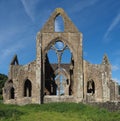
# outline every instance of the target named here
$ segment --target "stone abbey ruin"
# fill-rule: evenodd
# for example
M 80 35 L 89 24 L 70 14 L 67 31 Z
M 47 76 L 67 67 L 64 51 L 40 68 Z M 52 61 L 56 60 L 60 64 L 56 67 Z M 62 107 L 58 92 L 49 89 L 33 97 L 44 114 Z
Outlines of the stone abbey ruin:
M 109 62 L 108 58 L 105 54 L 101 63 L 102 64 L 92 64 L 87 61 L 83 59 L 82 33 L 78 31 L 78 30 L 64 11 L 63 9 L 57 8 L 52 14 L 41 30 L 38 33 L 36 39 L 36 60 L 25 65 L 20 65 L 16 54 L 10 64 L 9 71 L 8 79 L 4 86 L 3 91 L 3 95 L 4 103 L 17 104 L 27 104 L 34 103 L 39 104 L 51 102 L 96 102 L 119 101 L 118 84 L 112 80 L 111 73 L 111 66 Z M 55 21 L 60 15 L 63 19 L 64 25 L 64 32 L 59 32 L 55 31 Z M 69 62 L 65 63 L 63 58 L 69 58 Z M 56 61 L 55 63 L 51 61 L 54 57 L 56 54 Z M 53 52 L 55 54 L 50 54 Z

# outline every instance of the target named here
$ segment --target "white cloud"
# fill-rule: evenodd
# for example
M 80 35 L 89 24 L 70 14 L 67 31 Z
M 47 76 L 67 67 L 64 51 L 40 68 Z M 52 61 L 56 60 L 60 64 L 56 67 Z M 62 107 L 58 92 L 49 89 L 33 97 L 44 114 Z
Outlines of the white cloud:
M 112 30 L 120 23 L 120 12 L 114 19 L 108 28 L 104 36 L 104 39 L 107 39 Z
M 24 7 L 26 13 L 32 20 L 33 22 L 34 20 L 34 10 L 36 6 L 39 1 L 40 0 L 21 0 L 22 3 Z
M 118 83 L 120 83 L 120 80 L 117 78 L 112 78 L 112 80 Z
M 89 7 L 97 3 L 99 0 L 90 0 L 92 1 L 88 0 L 84 0 L 82 1 L 81 1 L 77 3 L 71 8 L 72 12 L 75 12 L 80 11 Z
M 60 31 L 60 26 L 58 22 L 59 21 L 55 21 L 55 31 L 58 32 Z
M 60 22 L 56 20 L 55 23 L 55 31 L 58 32 L 64 31 L 64 27 L 63 27 L 61 22 L 60 24 Z
M 112 67 L 112 71 L 116 71 L 120 69 L 120 67 L 117 65 L 113 65 Z
M 63 42 L 59 41 L 57 42 L 56 43 L 56 48 L 59 49 L 63 49 L 64 47 L 64 46 Z

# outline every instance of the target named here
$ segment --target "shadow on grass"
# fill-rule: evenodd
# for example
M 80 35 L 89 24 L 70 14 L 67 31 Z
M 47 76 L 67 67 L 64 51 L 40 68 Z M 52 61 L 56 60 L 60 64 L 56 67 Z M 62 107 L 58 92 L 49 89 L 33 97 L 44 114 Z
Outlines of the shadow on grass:
M 4 120 L 7 121 L 7 119 L 12 120 L 10 121 L 15 121 L 20 118 L 21 115 L 25 114 L 25 112 L 23 112 L 16 108 L 15 106 L 11 105 L 5 105 L 1 103 L 0 104 L 0 120 Z

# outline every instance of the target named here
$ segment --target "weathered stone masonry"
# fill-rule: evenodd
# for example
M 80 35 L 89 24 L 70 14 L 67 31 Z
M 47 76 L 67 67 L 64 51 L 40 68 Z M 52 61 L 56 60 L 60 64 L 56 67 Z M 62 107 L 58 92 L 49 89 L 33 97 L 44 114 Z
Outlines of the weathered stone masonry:
M 17 55 L 15 55 L 10 65 L 8 79 L 3 88 L 3 93 L 4 103 L 21 104 L 36 103 L 40 104 L 50 102 L 83 102 L 81 101 L 90 102 L 99 102 L 114 101 L 118 101 L 118 84 L 111 79 L 111 66 L 109 62 L 108 57 L 104 54 L 103 60 L 101 64 L 92 64 L 84 60 L 83 59 L 82 37 L 82 33 L 78 31 L 78 30 L 64 11 L 63 9 L 57 8 L 52 14 L 41 30 L 37 35 L 36 42 L 36 49 L 37 53 L 36 56 L 36 60 L 26 65 L 19 65 Z M 62 16 L 64 23 L 64 32 L 55 32 L 55 20 L 58 16 Z M 52 48 L 56 52 L 58 59 L 58 63 L 50 63 L 47 53 Z M 70 63 L 62 63 L 61 60 L 63 53 L 68 47 L 71 53 L 71 59 Z M 62 49 L 55 46 L 59 43 L 63 44 Z

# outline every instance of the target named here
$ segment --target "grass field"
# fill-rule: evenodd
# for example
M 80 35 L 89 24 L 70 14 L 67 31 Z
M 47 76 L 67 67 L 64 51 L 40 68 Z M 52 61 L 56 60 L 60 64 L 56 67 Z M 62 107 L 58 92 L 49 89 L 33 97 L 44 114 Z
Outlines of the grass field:
M 99 109 L 96 107 L 94 107 L 79 103 L 80 104 L 72 103 L 53 103 L 40 105 L 34 104 L 22 106 L 12 105 L 5 105 L 1 103 L 0 104 L 0 121 L 120 121 L 120 111 L 118 112 L 110 112 L 104 109 Z

